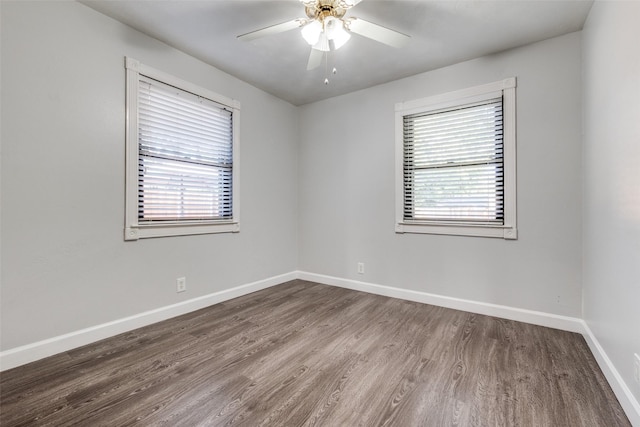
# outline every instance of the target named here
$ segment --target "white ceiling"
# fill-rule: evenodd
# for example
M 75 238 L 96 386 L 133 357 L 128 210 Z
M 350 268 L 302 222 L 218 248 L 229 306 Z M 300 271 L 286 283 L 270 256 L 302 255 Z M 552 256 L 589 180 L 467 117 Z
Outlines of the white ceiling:
M 309 71 L 305 70 L 310 49 L 297 29 L 248 42 L 236 41 L 236 36 L 271 25 L 306 16 L 302 4 L 297 0 L 274 1 L 170 0 L 155 1 L 143 0 L 84 0 L 84 4 L 117 20 L 166 43 L 295 105 L 301 105 L 515 47 L 580 30 L 592 5 L 592 0 L 469 0 L 465 1 L 453 0 L 364 0 L 349 11 L 346 16 L 355 16 L 410 35 L 412 40 L 404 48 L 395 49 L 355 34 L 345 46 L 329 55 L 329 68 L 336 67 L 339 72 L 334 76 L 329 71 L 330 85 L 324 85 L 325 66 Z

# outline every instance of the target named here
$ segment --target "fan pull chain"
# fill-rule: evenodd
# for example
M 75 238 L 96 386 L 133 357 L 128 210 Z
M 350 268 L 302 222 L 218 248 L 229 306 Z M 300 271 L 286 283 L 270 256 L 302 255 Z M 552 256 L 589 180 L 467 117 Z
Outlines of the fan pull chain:
M 325 66 L 325 73 L 324 84 L 327 85 L 329 84 L 328 73 L 328 52 L 324 52 Z M 336 67 L 333 67 L 332 70 L 332 74 L 335 75 L 337 74 L 337 70 Z
M 328 52 L 326 52 L 324 53 L 325 65 L 325 75 L 324 84 L 327 85 L 329 84 L 329 80 L 327 76 L 328 64 Z

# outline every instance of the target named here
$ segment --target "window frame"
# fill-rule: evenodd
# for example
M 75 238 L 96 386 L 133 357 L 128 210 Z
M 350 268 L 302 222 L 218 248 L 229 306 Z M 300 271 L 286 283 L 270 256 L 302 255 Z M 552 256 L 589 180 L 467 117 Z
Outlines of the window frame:
M 239 179 L 240 163 L 239 159 L 240 145 L 239 135 L 240 127 L 240 106 L 239 102 L 145 65 L 130 57 L 125 57 L 126 79 L 126 121 L 125 144 L 126 148 L 125 167 L 125 218 L 124 239 L 128 241 L 149 238 L 219 233 L 235 233 L 240 231 L 239 222 L 240 207 L 239 202 Z M 208 99 L 229 109 L 232 113 L 232 215 L 230 219 L 218 220 L 200 220 L 196 221 L 182 220 L 153 223 L 140 223 L 138 219 L 138 188 L 139 184 L 138 169 L 139 144 L 138 125 L 138 105 L 139 79 L 140 75 Z
M 512 77 L 500 81 L 410 101 L 396 103 L 395 108 L 395 157 L 396 179 L 396 220 L 395 229 L 396 233 L 413 233 L 517 239 L 516 186 L 516 78 Z M 469 222 L 426 220 L 408 220 L 404 218 L 404 143 L 403 120 L 405 116 L 421 113 L 427 113 L 482 101 L 501 96 L 503 101 L 503 151 L 504 195 L 504 224 L 477 224 Z

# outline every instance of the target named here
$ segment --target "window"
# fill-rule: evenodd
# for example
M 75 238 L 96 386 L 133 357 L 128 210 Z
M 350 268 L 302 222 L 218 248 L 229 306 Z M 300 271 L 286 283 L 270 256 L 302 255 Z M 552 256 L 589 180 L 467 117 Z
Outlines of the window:
M 508 239 L 517 239 L 516 216 L 515 95 L 516 79 L 512 78 L 503 81 L 396 105 L 396 178 L 397 182 L 396 231 L 400 233 L 422 233 L 498 237 Z
M 238 139 L 239 103 L 145 66 L 130 58 L 126 58 L 127 81 L 126 180 L 126 211 L 125 240 L 136 240 L 140 238 L 239 231 L 238 214 Z

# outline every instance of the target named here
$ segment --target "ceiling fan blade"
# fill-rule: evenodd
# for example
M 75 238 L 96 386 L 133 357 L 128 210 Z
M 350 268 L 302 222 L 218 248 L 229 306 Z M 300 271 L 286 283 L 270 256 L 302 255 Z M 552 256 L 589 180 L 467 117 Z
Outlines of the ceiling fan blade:
M 311 52 L 308 61 L 307 70 L 311 70 L 316 68 L 321 64 L 324 53 L 323 51 L 316 49 L 311 48 Z
M 359 18 L 351 18 L 348 23 L 348 27 L 349 31 L 385 44 L 398 48 L 403 47 L 410 39 L 410 37 L 402 33 L 381 26 Z
M 262 37 L 288 31 L 292 29 L 301 27 L 307 20 L 301 19 L 293 20 L 278 24 L 267 27 L 261 29 L 237 36 L 237 40 L 250 41 Z

